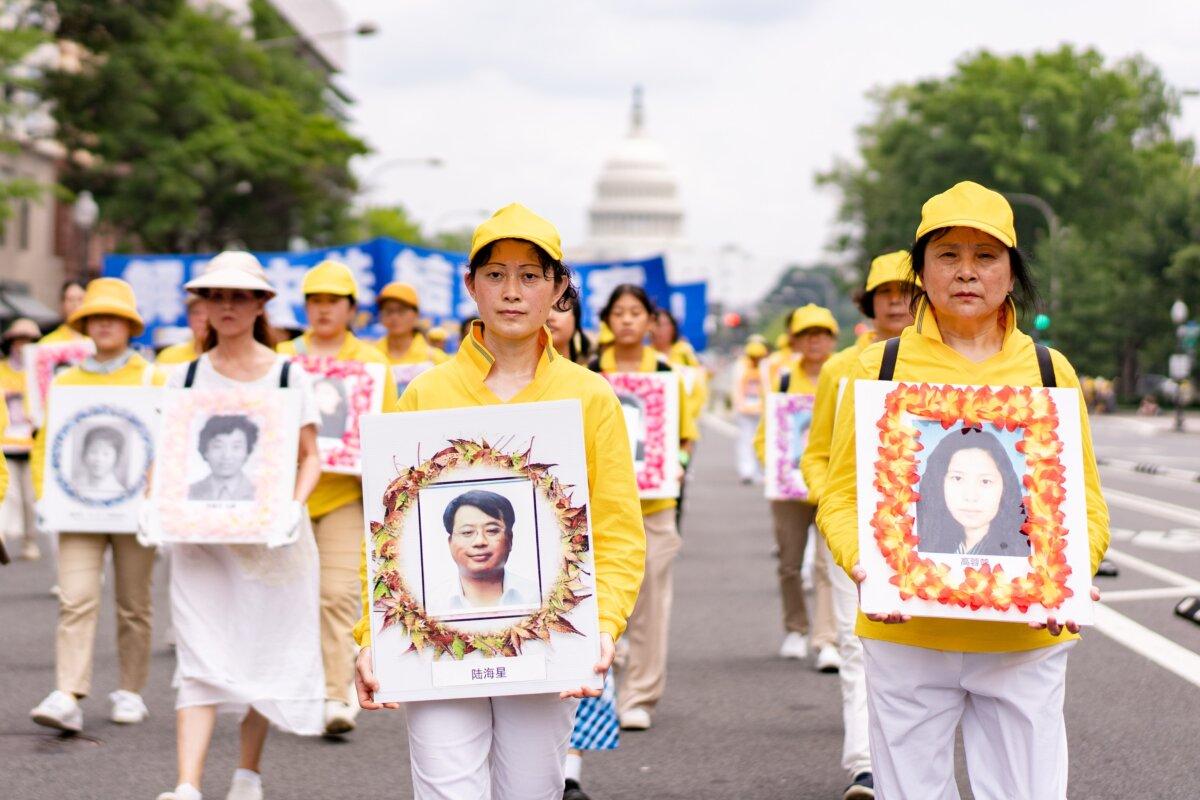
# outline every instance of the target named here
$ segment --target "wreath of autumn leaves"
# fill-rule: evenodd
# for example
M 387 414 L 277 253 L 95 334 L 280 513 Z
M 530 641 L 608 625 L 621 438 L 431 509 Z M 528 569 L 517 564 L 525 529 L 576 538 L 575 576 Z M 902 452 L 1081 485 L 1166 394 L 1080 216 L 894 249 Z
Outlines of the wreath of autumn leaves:
M 1046 389 L 933 386 L 901 384 L 885 397 L 885 412 L 878 422 L 881 442 L 874 485 L 881 499 L 871 522 L 881 554 L 895 573 L 890 579 L 904 601 L 914 597 L 949 605 L 1005 611 L 1012 606 L 1025 613 L 1034 603 L 1053 610 L 1074 594 L 1065 584 L 1071 572 L 1064 553 L 1067 533 L 1061 508 L 1065 495 L 1064 466 L 1059 458 L 1064 448 L 1056 432 L 1059 421 L 1056 405 Z M 1026 521 L 1021 530 L 1030 540 L 1029 573 L 1011 578 L 1000 566 L 966 567 L 963 580 L 956 585 L 948 581 L 949 566 L 920 556 L 911 505 L 920 498 L 916 453 L 923 449 L 918 430 L 904 419 L 906 414 L 939 422 L 946 430 L 956 425 L 981 428 L 985 423 L 1007 431 L 1024 430 L 1016 449 L 1025 455 L 1030 468 L 1023 480 Z
M 571 487 L 563 484 L 549 472 L 553 465 L 531 463 L 532 442 L 524 453 L 506 453 L 481 440 L 450 439 L 449 446 L 414 467 L 403 470 L 388 486 L 383 499 L 386 512 L 384 522 L 371 522 L 372 541 L 371 556 L 376 571 L 372 586 L 373 609 L 384 613 L 380 632 L 398 624 L 407 632 L 413 652 L 432 647 L 436 658 L 446 654 L 458 660 L 477 650 L 486 657 L 519 655 L 525 642 L 533 640 L 549 641 L 552 632 L 584 635 L 564 616 L 588 597 L 580 575 L 588 574 L 584 567 L 589 544 L 586 505 L 572 506 Z M 559 571 L 539 610 L 501 630 L 485 632 L 462 632 L 429 616 L 408 586 L 401 569 L 401 538 L 405 520 L 420 490 L 451 471 L 474 466 L 487 466 L 513 472 L 530 480 L 554 511 L 559 524 L 561 551 Z

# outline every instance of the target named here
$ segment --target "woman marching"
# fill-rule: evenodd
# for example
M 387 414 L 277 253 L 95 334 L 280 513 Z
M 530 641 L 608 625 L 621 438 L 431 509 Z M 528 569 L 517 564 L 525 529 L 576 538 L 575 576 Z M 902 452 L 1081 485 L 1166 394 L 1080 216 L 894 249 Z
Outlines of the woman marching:
M 574 292 L 567 267 L 562 264 L 560 238 L 552 224 L 515 203 L 500 210 L 475 231 L 465 283 L 481 314 L 452 360 L 417 376 L 397 404 L 401 412 L 571 399 L 581 401 L 591 504 L 596 587 L 601 633 L 601 659 L 596 673 L 607 673 L 615 653 L 615 641 L 624 630 L 641 582 L 645 548 L 623 411 L 608 384 L 557 353 L 544 326 L 552 308 L 566 309 Z M 546 694 L 407 703 L 406 708 L 413 783 L 416 800 L 452 800 L 487 797 L 497 800 L 559 800 L 564 790 L 563 764 L 578 704 L 570 700 L 597 692 L 582 689 L 559 696 Z M 378 688 L 372 668 L 364 560 L 362 574 L 364 616 L 354 630 L 361 645 L 356 675 L 361 706 L 370 711 L 381 707 L 371 697 Z
M 738 432 L 736 455 L 738 476 L 743 486 L 762 480 L 762 469 L 755 451 L 757 430 L 763 414 L 763 387 L 761 366 L 769 354 L 765 342 L 759 337 L 747 342 L 743 354 L 733 365 L 732 405 L 737 420 Z
M 1020 625 L 988 621 L 912 618 L 899 612 L 859 617 L 857 628 L 864 650 L 874 782 L 881 796 L 949 800 L 959 797 L 954 776 L 954 738 L 960 720 L 973 793 L 979 800 L 1062 800 L 1067 790 L 1067 742 L 1063 712 L 1067 656 L 1079 629 L 1074 621 L 1049 618 L 1045 624 Z M 1040 347 L 1016 326 L 1017 306 L 1013 298 L 1033 300 L 1035 286 L 1017 245 L 1011 207 L 1001 194 L 966 181 L 926 201 L 911 253 L 913 273 L 924 284 L 915 309 L 915 323 L 889 342 L 873 344 L 858 357 L 838 409 L 828 476 L 817 517 L 838 564 L 860 584 L 868 578 L 859 563 L 856 479 L 854 381 L 875 379 L 972 385 L 1080 387 L 1075 371 L 1061 353 Z M 1086 412 L 1081 403 L 1082 450 L 1092 570 L 1096 569 L 1109 541 L 1107 506 L 1101 493 Z
M 424 365 L 428 367 L 445 362 L 449 358 L 442 349 L 431 344 L 418 328 L 420 316 L 419 298 L 416 288 L 406 283 L 394 282 L 386 285 L 377 296 L 379 321 L 387 331 L 386 335 L 375 343 L 377 350 L 384 355 L 390 365 L 409 367 Z
M 225 252 L 212 259 L 202 275 L 184 287 L 200 296 L 207 307 L 209 328 L 203 355 L 171 376 L 169 386 L 187 389 L 285 388 L 299 393 L 298 464 L 292 506 L 279 525 L 286 531 L 302 526 L 296 543 L 272 550 L 263 545 L 172 544 L 171 609 L 177 639 L 177 732 L 178 778 L 176 789 L 159 795 L 159 800 L 200 800 L 201 778 L 218 711 L 240 715 L 240 759 L 226 800 L 261 800 L 260 760 L 270 724 L 301 735 L 321 734 L 324 691 L 320 652 L 317 552 L 303 506 L 321 475 L 315 433 L 320 421 L 309 376 L 273 350 L 264 306 L 275 293 L 256 257 L 246 252 Z M 184 476 L 163 476 L 182 481 Z
M 564 298 L 564 302 L 569 302 L 570 306 L 568 310 L 560 310 L 556 307 L 551 309 L 546 326 L 550 329 L 554 347 L 559 354 L 580 365 L 586 365 L 590 358 L 592 344 L 582 330 L 582 309 L 578 295 L 573 295 L 569 298 Z
M 8 422 L 0 432 L 0 442 L 9 465 L 10 477 L 9 491 L 0 507 L 0 538 L 11 537 L 13 544 L 21 540 L 19 554 L 22 559 L 36 560 L 42 556 L 37 539 L 33 486 L 29 460 L 34 441 L 23 360 L 23 349 L 36 341 L 42 335 L 37 325 L 32 319 L 18 318 L 6 329 L 0 348 L 4 356 L 0 363 L 0 391 L 8 416 Z
M 37 724 L 75 733 L 83 728 L 83 716 L 78 701 L 90 694 L 96 624 L 98 620 L 106 551 L 111 549 L 115 578 L 113 587 L 117 606 L 118 658 L 120 669 L 120 687 L 109 696 L 112 705 L 110 720 L 127 725 L 143 721 L 149 713 L 140 695 L 148 677 L 151 639 L 151 580 L 156 551 L 140 544 L 132 533 L 116 534 L 63 532 L 59 534 L 58 560 L 59 614 L 55 640 L 56 688 L 30 714 Z M 77 334 L 90 336 L 96 345 L 95 355 L 54 377 L 49 402 L 53 403 L 53 388 L 65 386 L 136 386 L 163 385 L 166 376 L 129 347 L 130 340 L 144 331 L 131 286 L 117 278 L 98 278 L 89 284 L 85 296 L 66 322 Z M 39 431 L 31 460 L 35 492 L 41 497 L 45 471 L 45 427 Z
M 355 648 L 351 631 L 358 618 L 359 588 L 358 570 L 363 531 L 362 485 L 359 476 L 323 472 L 307 503 L 320 560 L 321 640 L 325 685 L 324 733 L 344 734 L 354 730 L 358 705 L 352 701 Z M 286 356 L 309 355 L 339 361 L 382 365 L 385 380 L 380 411 L 394 408 L 397 398 L 395 383 L 387 373 L 387 360 L 379 350 L 358 339 L 349 330 L 357 311 L 357 284 L 349 267 L 337 262 L 324 260 L 306 273 L 302 285 L 309 328 L 301 337 L 279 344 L 278 351 Z M 346 399 L 318 383 L 316 396 L 325 429 L 340 438 L 345 426 Z M 331 402 L 321 403 L 326 394 Z
M 872 261 L 866 283 L 858 302 L 862 314 L 873 321 L 874 328 L 860 336 L 855 344 L 830 357 L 821 370 L 817 385 L 808 442 L 801 461 L 801 467 L 810 502 L 819 507 L 829 467 L 829 455 L 840 388 L 861 352 L 872 343 L 898 336 L 913 321 L 911 302 L 913 290 L 911 260 L 908 251 L 899 251 L 877 257 Z M 822 559 L 830 579 L 837 630 L 837 646 L 840 663 L 838 670 L 842 696 L 844 730 L 842 764 L 851 781 L 842 800 L 863 800 L 874 796 L 868 733 L 866 686 L 861 643 L 854 630 L 858 607 L 857 586 L 840 570 L 829 567 L 830 551 L 823 538 L 816 550 L 817 558 Z
M 673 592 L 673 562 L 682 545 L 676 521 L 676 499 L 659 499 L 640 502 L 646 535 L 646 573 L 626 638 L 627 650 L 619 667 L 618 707 L 621 727 L 630 730 L 646 730 L 652 725 L 651 714 L 665 690 L 670 618 Z M 645 342 L 655 315 L 655 306 L 641 286 L 623 284 L 615 287 L 600 317 L 615 337 L 611 346 L 589 364 L 591 370 L 603 373 L 631 373 L 674 372 L 670 364 Z M 684 382 L 679 377 L 680 414 L 680 459 L 686 460 L 698 435 L 694 417 L 686 412 Z

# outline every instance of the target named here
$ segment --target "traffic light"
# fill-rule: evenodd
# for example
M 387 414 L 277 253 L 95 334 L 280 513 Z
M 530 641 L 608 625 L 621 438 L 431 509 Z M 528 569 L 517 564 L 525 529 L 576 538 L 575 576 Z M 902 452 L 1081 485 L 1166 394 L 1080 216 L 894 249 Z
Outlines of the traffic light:
M 1050 317 L 1046 314 L 1040 313 L 1035 316 L 1034 323 L 1035 330 L 1039 332 L 1045 332 L 1050 327 L 1051 321 Z

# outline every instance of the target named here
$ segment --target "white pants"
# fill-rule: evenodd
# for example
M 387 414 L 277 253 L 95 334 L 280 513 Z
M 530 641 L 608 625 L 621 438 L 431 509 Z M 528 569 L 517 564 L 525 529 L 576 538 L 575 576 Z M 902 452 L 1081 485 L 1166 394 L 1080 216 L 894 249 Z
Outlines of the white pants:
M 415 800 L 561 800 L 564 785 L 564 761 L 572 732 L 578 700 L 560 700 L 556 693 L 517 696 L 406 703 L 411 769 Z
M 870 741 L 874 767 L 874 783 L 879 800 L 959 800 L 954 773 L 954 731 L 961 721 L 970 784 L 976 800 L 1065 800 L 1067 787 L 1067 741 L 1063 711 L 1067 657 L 1073 641 L 1028 651 L 993 653 L 969 653 L 927 649 L 868 639 L 863 640 L 870 712 Z
M 851 778 L 872 769 L 868 727 L 868 709 L 866 679 L 864 671 L 862 642 L 855 633 L 858 608 L 858 596 L 857 587 L 851 578 L 833 562 L 828 546 L 823 537 L 817 536 L 817 557 L 824 562 L 830 577 L 837 628 L 837 646 L 841 660 L 839 674 L 842 696 L 842 710 L 844 734 L 841 764 Z
M 754 442 L 760 418 L 756 415 L 738 414 L 737 419 L 738 432 L 737 439 L 737 467 L 738 475 L 741 480 L 757 480 L 761 478 L 762 474 L 754 446 Z

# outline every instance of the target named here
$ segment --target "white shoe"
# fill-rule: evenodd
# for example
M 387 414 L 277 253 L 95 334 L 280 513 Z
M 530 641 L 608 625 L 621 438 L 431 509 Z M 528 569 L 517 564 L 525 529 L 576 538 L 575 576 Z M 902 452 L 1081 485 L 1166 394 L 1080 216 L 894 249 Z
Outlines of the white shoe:
M 254 780 L 235 774 L 229 791 L 226 796 L 226 800 L 263 800 L 263 792 L 260 780 Z
M 645 708 L 635 707 L 620 714 L 619 719 L 619 724 L 621 729 L 634 731 L 641 731 L 648 730 L 651 726 L 651 717 L 649 712 Z
M 112 722 L 120 724 L 136 724 L 144 721 L 148 716 L 148 710 L 143 700 L 139 694 L 125 690 L 118 690 L 108 695 L 112 705 L 110 717 Z
M 840 655 L 835 647 L 831 645 L 824 645 L 819 651 L 816 659 L 815 666 L 816 670 L 823 673 L 835 673 L 839 671 L 841 664 L 841 659 Z
M 82 730 L 83 719 L 82 710 L 75 698 L 69 694 L 55 689 L 35 708 L 31 712 L 31 717 L 34 722 L 40 725 L 68 732 L 77 733 Z
M 189 784 L 181 784 L 173 790 L 159 794 L 155 800 L 202 800 L 202 795 L 196 788 Z
M 781 645 L 779 653 L 780 657 L 801 660 L 808 658 L 808 644 L 805 636 L 795 632 L 789 632 L 785 637 Z
M 336 700 L 326 700 L 324 706 L 324 730 L 327 735 L 336 735 L 343 734 L 353 731 L 356 727 L 354 710 L 347 702 Z

